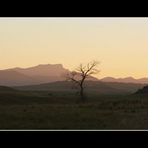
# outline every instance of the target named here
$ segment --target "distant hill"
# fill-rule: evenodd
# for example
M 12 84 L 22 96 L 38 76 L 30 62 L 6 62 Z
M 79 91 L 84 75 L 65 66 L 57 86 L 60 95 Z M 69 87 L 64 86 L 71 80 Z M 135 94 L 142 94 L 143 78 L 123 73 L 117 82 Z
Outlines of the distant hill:
M 68 72 L 69 72 L 69 70 L 64 68 L 62 65 L 63 64 L 41 64 L 33 67 L 25 68 L 16 68 L 10 69 L 8 70 L 13 70 L 23 74 L 25 75 L 32 76 L 38 76 L 45 77 L 43 76 L 48 77 L 60 77 L 61 75 L 62 74 Z
M 69 70 L 64 68 L 62 65 L 63 64 L 40 64 L 40 65 L 32 67 L 26 68 L 15 68 L 3 70 L 0 70 L 0 85 L 11 86 L 29 85 L 33 85 L 50 82 L 60 81 L 64 81 L 65 79 L 64 74 L 70 72 Z M 99 79 L 92 77 L 90 77 L 90 81 L 91 80 L 97 81 Z
M 107 77 L 103 77 L 105 78 L 100 79 L 101 81 L 106 82 L 116 82 L 129 83 L 135 83 L 148 84 L 148 78 L 144 78 L 136 79 L 132 77 L 120 78 Z
M 0 85 L 10 86 L 25 85 L 33 83 L 34 81 L 32 78 L 23 74 L 13 70 L 0 70 Z
M 14 87 L 22 90 L 69 90 L 76 89 L 77 87 L 74 83 L 67 81 L 56 81 L 58 82 L 47 83 L 36 85 L 22 86 Z M 103 82 L 95 81 L 97 82 L 93 81 L 86 81 L 85 83 L 85 87 L 87 87 L 87 89 L 98 89 L 101 85 L 101 88 L 105 89 L 108 88 Z
M 120 94 L 131 93 L 136 92 L 136 91 L 144 86 L 143 84 L 138 84 L 128 83 L 130 84 L 122 83 L 110 82 L 92 81 L 86 81 L 85 84 L 85 88 L 86 92 L 92 91 L 97 93 L 100 94 Z M 15 87 L 16 89 L 23 90 L 27 90 L 48 91 L 72 91 L 76 90 L 76 87 L 72 87 L 75 86 L 71 83 L 73 82 L 59 81 L 58 81 L 56 82 L 48 83 L 37 85 L 21 86 Z
M 0 86 L 0 93 L 3 92 L 13 92 L 18 90 L 12 89 L 14 88 L 4 86 Z
M 71 71 L 65 68 L 64 68 L 62 64 L 41 64 L 33 67 L 23 68 L 15 68 L 0 70 L 0 85 L 9 86 L 16 86 L 31 85 L 35 85 L 45 83 L 49 83 L 59 81 L 64 81 L 65 79 L 64 75 L 69 72 Z M 136 79 L 132 77 L 120 78 L 106 77 L 100 80 L 92 76 L 91 76 L 86 80 L 91 81 L 95 81 L 110 82 L 127 83 L 148 84 L 148 78 L 146 78 Z

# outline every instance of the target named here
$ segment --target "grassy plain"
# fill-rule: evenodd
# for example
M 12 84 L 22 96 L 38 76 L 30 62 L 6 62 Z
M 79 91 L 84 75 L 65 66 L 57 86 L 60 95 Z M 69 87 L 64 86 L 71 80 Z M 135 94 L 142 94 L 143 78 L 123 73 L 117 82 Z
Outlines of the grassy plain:
M 96 93 L 87 93 L 86 102 L 84 103 L 78 102 L 79 98 L 74 92 L 54 91 L 0 91 L 0 129 L 53 129 L 89 129 L 95 130 L 118 129 L 148 129 L 148 95 L 133 95 L 129 94 L 107 95 L 100 95 Z

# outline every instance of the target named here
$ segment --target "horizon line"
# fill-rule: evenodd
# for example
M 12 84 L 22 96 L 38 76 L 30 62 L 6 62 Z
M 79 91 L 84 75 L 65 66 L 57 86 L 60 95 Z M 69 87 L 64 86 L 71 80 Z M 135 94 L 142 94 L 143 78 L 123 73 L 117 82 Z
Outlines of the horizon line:
M 12 67 L 11 67 L 0 69 L 0 71 L 12 69 L 19 68 L 24 69 L 36 67 L 41 65 L 45 66 L 43 65 L 62 65 L 62 67 L 69 70 L 69 68 L 65 67 L 64 64 L 60 63 L 50 63 L 52 64 L 48 63 L 43 63 L 39 64 L 28 66 L 23 67 L 25 66 L 21 67 L 22 66 Z M 99 80 L 105 78 L 110 78 L 119 79 L 132 78 L 138 80 L 139 79 L 148 78 L 148 75 L 147 77 L 145 76 L 136 78 L 136 77 L 130 75 L 128 76 L 122 76 L 124 77 L 120 76 L 115 77 L 117 76 L 110 76 L 106 75 L 108 76 L 103 76 L 99 78 L 100 77 L 92 76 L 98 79 Z

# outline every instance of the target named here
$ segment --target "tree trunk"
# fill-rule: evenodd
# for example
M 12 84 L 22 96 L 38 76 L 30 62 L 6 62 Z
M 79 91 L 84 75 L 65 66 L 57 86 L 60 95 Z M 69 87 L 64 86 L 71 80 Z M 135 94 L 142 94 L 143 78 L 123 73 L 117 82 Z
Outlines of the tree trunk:
M 84 90 L 82 85 L 80 88 L 80 92 L 81 100 L 84 101 Z

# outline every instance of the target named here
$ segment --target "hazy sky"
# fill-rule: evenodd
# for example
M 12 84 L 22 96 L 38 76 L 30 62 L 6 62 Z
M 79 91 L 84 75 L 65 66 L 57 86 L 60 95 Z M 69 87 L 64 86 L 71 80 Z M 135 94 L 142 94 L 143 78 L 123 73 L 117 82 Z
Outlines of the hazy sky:
M 0 18 L 0 69 L 10 68 L 15 67 L 23 67 L 34 66 L 40 64 L 56 64 L 61 63 L 65 68 L 69 68 L 71 70 L 81 63 L 86 63 L 92 60 L 97 60 L 101 62 L 99 67 L 101 71 L 96 77 L 101 78 L 106 76 L 121 77 L 132 76 L 136 78 L 144 77 L 148 77 L 148 18 Z

